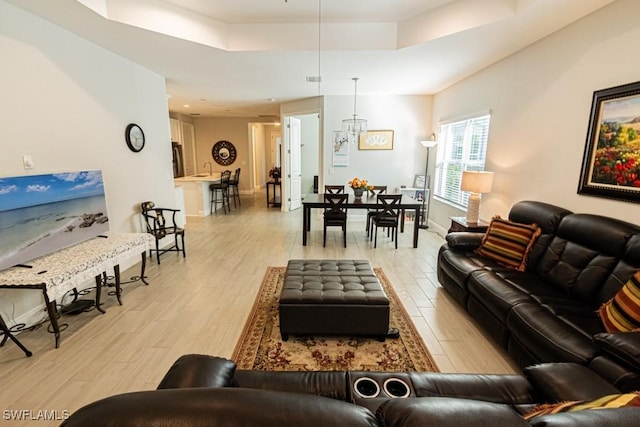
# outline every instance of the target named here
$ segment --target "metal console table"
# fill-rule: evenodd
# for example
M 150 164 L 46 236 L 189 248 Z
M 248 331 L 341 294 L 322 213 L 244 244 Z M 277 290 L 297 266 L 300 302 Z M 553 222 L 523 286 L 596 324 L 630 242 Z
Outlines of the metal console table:
M 55 337 L 55 347 L 58 348 L 60 343 L 60 329 L 57 319 L 57 310 L 55 301 L 93 278 L 96 282 L 95 306 L 101 313 L 106 312 L 100 306 L 101 288 L 104 273 L 110 268 L 114 268 L 116 296 L 121 305 L 119 264 L 137 255 L 141 255 L 141 280 L 146 284 L 144 275 L 146 264 L 146 252 L 153 243 L 153 237 L 146 233 L 109 233 L 104 236 L 100 236 L 30 261 L 26 266 L 14 267 L 0 271 L 0 288 L 13 289 L 34 289 L 41 290 Z M 10 337 L 29 357 L 29 353 L 6 328 L 3 344 Z

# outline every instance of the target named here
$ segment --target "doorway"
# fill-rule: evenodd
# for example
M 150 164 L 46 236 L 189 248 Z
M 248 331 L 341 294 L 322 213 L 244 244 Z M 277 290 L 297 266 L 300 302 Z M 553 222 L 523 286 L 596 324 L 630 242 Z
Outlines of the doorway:
M 282 150 L 281 146 L 282 136 L 281 127 L 279 123 L 255 123 L 249 123 L 249 137 L 251 154 L 250 157 L 250 165 L 249 178 L 252 192 L 257 192 L 264 191 L 266 186 L 266 182 L 270 180 L 269 174 L 269 170 L 275 167 L 281 167 L 282 163 Z
M 321 148 L 320 115 L 316 112 L 303 114 L 292 114 L 284 117 L 285 123 L 291 123 L 296 125 L 283 130 L 285 145 L 285 165 L 286 172 L 283 176 L 285 188 L 282 192 L 288 196 L 287 210 L 293 210 L 300 207 L 300 202 L 308 195 L 314 193 L 314 185 L 317 181 L 321 165 Z M 299 157 L 299 176 L 289 176 L 293 169 L 298 169 L 298 155 Z M 299 148 L 292 145 L 299 134 Z M 292 132 L 296 132 L 296 136 L 292 138 Z M 292 160 L 293 155 L 296 159 Z
M 286 195 L 281 210 L 290 210 L 291 186 L 288 175 L 290 171 L 289 148 L 289 138 L 286 127 L 273 123 L 255 123 L 249 123 L 249 134 L 251 154 L 251 177 L 249 177 L 254 192 L 265 191 L 266 182 L 270 180 L 267 172 L 274 166 L 280 166 L 282 174 L 282 194 Z M 314 186 L 320 171 L 322 158 L 320 114 L 315 109 L 311 111 L 289 114 L 283 117 L 283 124 L 289 116 L 296 118 L 300 124 L 300 196 L 303 201 L 307 194 L 313 194 Z

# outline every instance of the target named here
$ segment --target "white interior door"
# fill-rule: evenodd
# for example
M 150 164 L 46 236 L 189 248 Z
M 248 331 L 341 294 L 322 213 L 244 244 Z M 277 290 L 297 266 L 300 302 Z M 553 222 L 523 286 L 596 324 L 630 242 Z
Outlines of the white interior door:
M 287 185 L 289 196 L 289 210 L 293 210 L 301 208 L 301 192 L 302 184 L 301 161 L 301 134 L 300 119 L 293 117 L 288 118 L 289 148 L 288 152 L 289 156 L 289 172 L 287 176 L 288 181 Z

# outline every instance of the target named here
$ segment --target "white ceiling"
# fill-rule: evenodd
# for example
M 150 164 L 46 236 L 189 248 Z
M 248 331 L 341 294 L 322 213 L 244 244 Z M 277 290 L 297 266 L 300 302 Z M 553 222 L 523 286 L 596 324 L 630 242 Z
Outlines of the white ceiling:
M 353 77 L 359 77 L 358 94 L 433 94 L 616 0 L 55 0 L 5 0 L 166 77 L 170 111 L 206 116 L 267 116 L 279 114 L 278 103 L 320 95 L 353 95 Z M 306 76 L 322 76 L 322 84 L 306 82 Z

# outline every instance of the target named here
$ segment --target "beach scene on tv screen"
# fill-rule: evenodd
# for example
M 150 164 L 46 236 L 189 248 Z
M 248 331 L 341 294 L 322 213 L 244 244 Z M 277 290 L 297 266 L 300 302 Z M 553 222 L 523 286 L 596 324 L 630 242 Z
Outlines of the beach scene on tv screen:
M 101 171 L 81 171 L 64 173 L 0 178 L 0 270 L 22 264 L 28 265 L 28 261 L 97 236 L 109 230 L 104 184 Z

